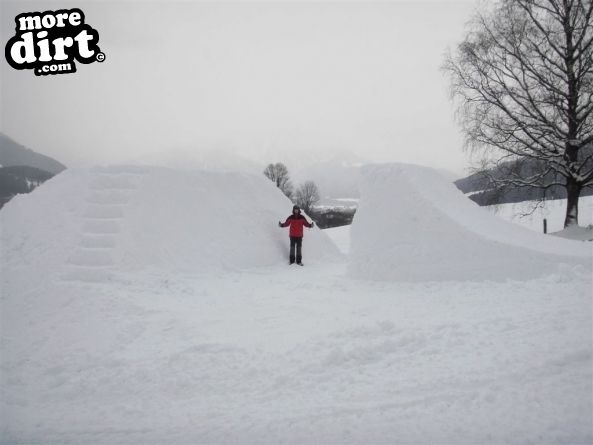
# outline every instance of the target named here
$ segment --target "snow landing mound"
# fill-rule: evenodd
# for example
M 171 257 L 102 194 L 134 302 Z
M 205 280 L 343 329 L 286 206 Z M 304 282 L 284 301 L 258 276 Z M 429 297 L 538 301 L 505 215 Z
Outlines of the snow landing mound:
M 7 204 L 0 214 L 0 223 L 2 228 L 3 266 L 13 284 L 39 285 L 41 281 L 59 279 L 78 281 L 103 282 L 136 271 L 154 270 L 159 273 L 212 273 L 285 263 L 288 257 L 288 229 L 280 229 L 276 224 L 290 214 L 292 203 L 267 179 L 250 174 L 176 170 L 161 168 L 128 166 L 64 171 L 30 194 L 17 197 Z M 318 228 L 305 231 L 304 255 L 308 263 L 315 263 L 323 257 L 339 255 L 335 246 Z
M 591 272 L 592 244 L 560 239 L 533 232 L 502 220 L 465 197 L 456 187 L 434 170 L 426 167 L 402 164 L 386 164 L 365 166 L 361 173 L 361 201 L 352 226 L 352 245 L 349 274 L 356 278 L 377 280 L 417 281 L 470 280 L 499 280 L 533 278 L 569 267 L 581 272 Z

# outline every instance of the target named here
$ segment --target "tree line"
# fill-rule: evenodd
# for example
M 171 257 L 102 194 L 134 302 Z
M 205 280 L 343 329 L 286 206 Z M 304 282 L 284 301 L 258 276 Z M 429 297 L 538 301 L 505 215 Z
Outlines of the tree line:
M 266 177 L 275 183 L 275 184 L 282 192 L 286 196 L 295 204 L 304 210 L 308 214 L 310 214 L 313 206 L 320 200 L 320 195 L 319 190 L 315 182 L 308 180 L 303 183 L 295 189 L 292 183 L 287 167 L 282 163 L 270 163 L 263 172 Z

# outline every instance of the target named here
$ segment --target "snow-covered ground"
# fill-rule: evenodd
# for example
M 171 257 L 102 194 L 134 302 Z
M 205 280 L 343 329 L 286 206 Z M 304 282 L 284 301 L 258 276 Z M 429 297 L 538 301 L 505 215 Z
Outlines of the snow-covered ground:
M 534 202 L 527 202 L 504 204 L 488 207 L 492 212 L 501 218 L 508 220 L 534 231 L 539 232 L 543 232 L 543 218 L 547 219 L 547 223 L 548 233 L 562 231 L 563 227 L 566 209 L 566 199 L 548 200 L 540 206 L 534 207 Z M 593 196 L 584 196 L 579 199 L 579 226 L 587 226 L 593 224 Z
M 0 213 L 2 233 L 2 294 L 0 302 L 0 443 L 79 444 L 148 443 L 445 443 L 449 444 L 522 443 L 592 443 L 592 316 L 590 256 L 563 256 L 556 266 L 527 277 L 507 276 L 508 266 L 492 270 L 493 280 L 405 281 L 354 279 L 349 272 L 349 257 L 341 255 L 325 235 L 342 237 L 341 248 L 347 251 L 345 229 L 306 231 L 303 247 L 305 267 L 286 265 L 287 233 L 276 226 L 291 204 L 268 182 L 245 175 L 125 167 L 61 173 L 31 194 L 12 199 Z M 505 229 L 496 233 L 522 245 L 532 239 Z M 558 239 L 551 250 L 563 251 L 577 242 Z M 449 194 L 418 202 L 437 207 Z M 361 198 L 361 209 L 373 207 L 368 195 Z M 526 258 L 510 256 L 504 261 L 517 264 Z M 378 256 L 391 243 L 376 244 Z M 489 256 L 493 245 L 480 239 Z M 532 253 L 534 261 L 551 253 Z M 431 231 L 429 223 L 417 227 Z
M 326 209 L 343 209 L 354 210 L 357 208 L 359 200 L 358 198 L 326 198 L 321 199 L 314 207 L 321 210 Z

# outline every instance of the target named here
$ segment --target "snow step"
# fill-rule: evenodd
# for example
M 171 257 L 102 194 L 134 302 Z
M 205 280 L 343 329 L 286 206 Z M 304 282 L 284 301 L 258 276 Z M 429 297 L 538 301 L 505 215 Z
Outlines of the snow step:
M 102 205 L 123 205 L 129 203 L 130 199 L 129 191 L 113 190 L 97 190 L 92 193 L 86 200 L 89 204 Z
M 114 236 L 108 235 L 84 235 L 80 242 L 80 246 L 84 248 L 112 248 L 116 246 L 116 240 Z
M 97 235 L 106 234 L 114 234 L 119 233 L 120 230 L 118 222 L 113 220 L 87 220 L 83 225 L 82 229 L 85 234 L 99 234 Z
M 106 219 L 114 219 L 123 217 L 123 211 L 121 207 L 111 205 L 113 206 L 89 206 L 85 212 L 84 212 L 83 216 L 87 218 Z
M 135 190 L 137 187 L 136 178 L 130 176 L 122 175 L 102 175 L 98 176 L 91 180 L 90 185 L 91 190 Z
M 111 252 L 93 249 L 80 249 L 72 254 L 68 261 L 69 264 L 78 266 L 95 267 L 113 266 L 114 262 L 110 253 Z

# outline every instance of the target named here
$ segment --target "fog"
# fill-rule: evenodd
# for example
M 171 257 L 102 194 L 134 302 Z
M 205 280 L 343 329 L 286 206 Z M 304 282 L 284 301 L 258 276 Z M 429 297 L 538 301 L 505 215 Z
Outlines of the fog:
M 468 162 L 449 98 L 448 81 L 440 69 L 446 49 L 460 41 L 475 2 L 346 2 L 299 3 L 137 2 L 18 2 L 3 2 L 0 15 L 3 46 L 14 33 L 14 16 L 23 12 L 80 7 L 86 15 L 86 22 L 99 31 L 99 46 L 106 55 L 104 63 L 78 64 L 77 73 L 38 77 L 31 70 L 16 71 L 4 59 L 1 70 L 1 131 L 28 147 L 55 158 L 69 166 L 133 162 L 144 159 L 174 157 L 205 151 L 235 154 L 259 162 L 282 160 L 283 154 L 291 158 L 346 151 L 367 161 L 395 161 L 417 163 L 462 173 Z

